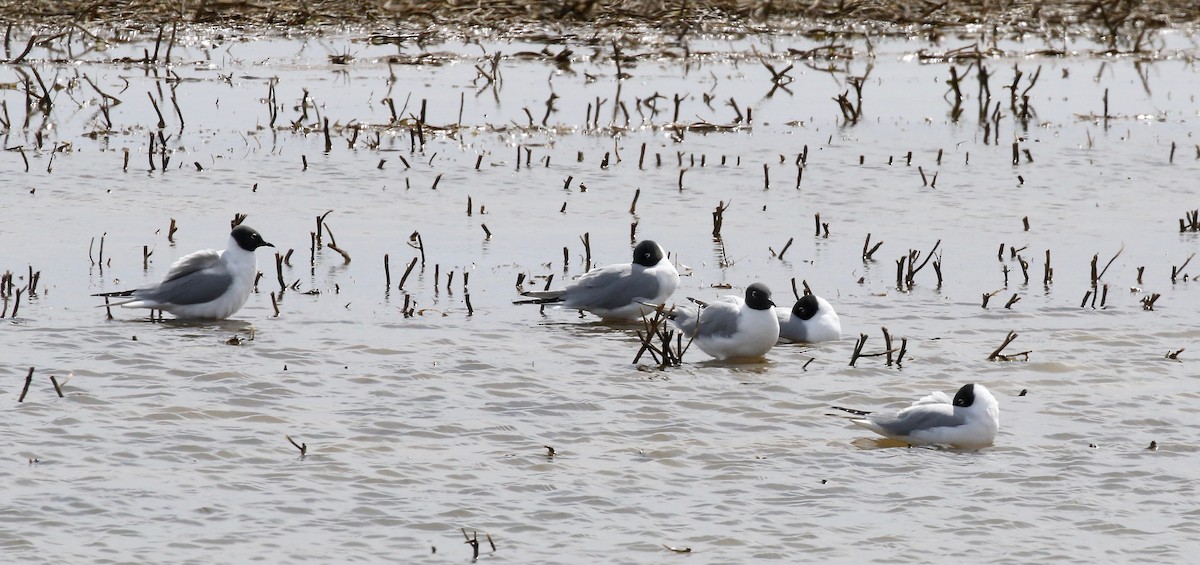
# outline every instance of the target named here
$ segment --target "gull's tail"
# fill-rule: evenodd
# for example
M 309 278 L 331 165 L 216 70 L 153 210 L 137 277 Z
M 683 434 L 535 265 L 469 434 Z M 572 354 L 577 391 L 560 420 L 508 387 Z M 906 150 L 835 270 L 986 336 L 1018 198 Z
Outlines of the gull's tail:
M 128 305 L 143 299 L 141 298 L 133 296 L 137 289 L 130 289 L 132 290 L 117 291 L 102 293 L 98 293 L 91 295 L 97 297 L 104 297 L 108 298 L 112 297 L 121 298 L 126 298 L 128 299 L 98 305 L 97 307 L 107 307 Z
M 126 290 L 124 291 L 117 291 L 102 293 L 93 294 L 90 296 L 103 297 L 125 297 L 132 296 L 135 290 Z
M 865 416 L 870 414 L 870 411 L 866 411 L 848 408 L 836 406 L 831 406 L 832 409 L 842 410 L 856 416 Z
M 512 302 L 515 304 L 553 304 L 560 303 L 564 301 L 562 297 L 564 291 L 560 290 L 552 291 L 526 291 L 521 293 L 522 296 L 530 297 L 530 300 L 520 300 Z

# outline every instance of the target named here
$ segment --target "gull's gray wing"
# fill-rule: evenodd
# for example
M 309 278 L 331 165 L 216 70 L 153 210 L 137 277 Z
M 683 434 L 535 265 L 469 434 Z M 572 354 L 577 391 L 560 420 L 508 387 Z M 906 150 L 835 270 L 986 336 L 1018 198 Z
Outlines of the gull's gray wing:
M 190 254 L 174 263 L 163 281 L 156 287 L 141 290 L 134 293 L 136 297 L 155 301 L 162 304 L 188 305 L 207 302 L 217 298 L 226 292 L 233 281 L 233 277 L 226 264 L 221 261 L 220 253 L 211 249 Z
M 893 416 L 872 414 L 867 418 L 891 435 L 908 436 L 915 432 L 940 427 L 953 427 L 962 425 L 967 422 L 963 416 L 955 413 L 952 406 L 945 404 L 927 404 L 910 407 Z
M 695 331 L 698 336 L 715 337 L 727 337 L 732 335 L 737 331 L 740 306 L 736 303 L 727 301 L 713 302 L 699 310 L 698 319 Z
M 656 296 L 659 291 L 659 282 L 655 277 L 645 276 L 643 267 L 629 264 L 617 264 L 591 270 L 565 289 L 562 295 L 563 305 L 569 308 L 584 308 L 615 309 L 630 305 L 639 300 L 646 300 Z
M 790 341 L 803 342 L 807 342 L 808 332 L 808 328 L 806 322 L 793 314 L 790 310 L 776 307 L 775 311 L 780 323 L 780 337 Z

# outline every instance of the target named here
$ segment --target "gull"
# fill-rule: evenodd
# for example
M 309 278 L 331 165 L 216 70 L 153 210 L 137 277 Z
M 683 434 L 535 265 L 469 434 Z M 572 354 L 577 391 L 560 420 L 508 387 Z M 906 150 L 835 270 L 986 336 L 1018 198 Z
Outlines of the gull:
M 865 418 L 855 418 L 850 421 L 886 437 L 914 445 L 945 445 L 965 449 L 976 449 L 992 445 L 999 428 L 999 406 L 997 400 L 982 384 L 966 384 L 961 387 L 952 399 L 942 392 L 938 391 L 915 402 L 910 406 L 893 415 L 887 415 L 839 407 L 831 407 Z
M 774 304 L 771 300 L 771 292 L 767 286 L 761 283 L 755 283 L 746 288 L 745 298 L 733 295 L 726 296 L 722 301 L 706 303 L 691 299 L 699 307 L 677 306 L 667 315 L 673 323 L 704 352 L 720 360 L 736 358 L 759 358 L 766 354 L 778 341 L 780 329 L 779 322 L 773 310 Z
M 679 285 L 679 274 L 660 245 L 651 240 L 643 240 L 633 249 L 633 263 L 613 264 L 592 269 L 562 289 L 549 291 L 527 291 L 520 294 L 532 299 L 513 302 L 517 304 L 548 304 L 570 309 L 588 311 L 606 320 L 634 319 L 646 315 L 668 299 Z
M 811 294 L 800 298 L 791 309 L 775 308 L 780 324 L 780 337 L 789 341 L 814 343 L 828 341 L 835 341 L 841 339 L 841 324 L 838 316 L 830 303 L 824 299 Z
M 257 272 L 255 250 L 262 246 L 275 247 L 270 243 L 266 242 L 256 230 L 245 225 L 239 225 L 232 230 L 227 248 L 223 251 L 211 250 L 196 251 L 177 260 L 161 282 L 153 286 L 131 290 L 96 294 L 92 296 L 120 297 L 128 299 L 104 306 L 120 305 L 125 307 L 155 309 L 169 312 L 179 318 L 224 319 L 238 311 L 246 302 L 251 292 Z

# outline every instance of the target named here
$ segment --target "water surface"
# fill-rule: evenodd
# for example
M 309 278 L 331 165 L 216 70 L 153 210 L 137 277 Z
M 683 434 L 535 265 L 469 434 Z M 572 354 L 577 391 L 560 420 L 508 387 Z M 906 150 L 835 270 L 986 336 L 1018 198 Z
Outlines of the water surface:
M 978 68 L 959 60 L 964 110 L 955 122 L 948 63 L 915 56 L 959 47 L 912 40 L 851 40 L 854 60 L 806 60 L 786 54 L 818 45 L 801 37 L 694 39 L 689 52 L 652 42 L 629 46 L 619 82 L 608 41 L 442 43 L 419 47 L 369 44 L 361 34 L 254 38 L 195 31 L 179 40 L 170 66 L 132 63 L 153 38 L 80 55 L 65 63 L 36 48 L 24 64 L 0 68 L 9 121 L 4 151 L 0 266 L 25 286 L 30 266 L 41 279 L 0 333 L 9 408 L 0 429 L 7 442 L 0 547 L 15 558 L 62 562 L 202 562 L 217 554 L 241 561 L 463 561 L 472 555 L 459 529 L 480 532 L 482 558 L 522 563 L 695 561 L 1180 561 L 1197 548 L 1195 417 L 1200 393 L 1188 360 L 1196 347 L 1194 262 L 1172 283 L 1171 272 L 1197 251 L 1197 235 L 1178 228 L 1195 203 L 1197 91 L 1191 37 L 1167 33 L 1155 57 L 1093 55 L 1098 47 L 1072 38 L 1068 57 L 1033 56 L 1040 43 L 1006 43 L 1001 55 L 983 59 L 992 95 L 980 120 Z M 676 296 L 710 300 L 762 280 L 789 306 L 794 277 L 837 306 L 846 338 L 817 346 L 780 345 L 759 364 L 722 365 L 692 348 L 679 368 L 632 365 L 639 344 L 633 327 L 606 325 L 571 312 L 512 305 L 518 275 L 567 279 L 585 271 L 587 233 L 593 265 L 627 261 L 633 238 L 654 238 L 691 270 Z M 116 310 L 111 321 L 90 294 L 153 282 L 186 252 L 224 245 L 235 212 L 291 257 L 281 295 L 272 255 L 259 251 L 259 290 L 231 322 L 150 322 L 142 311 Z M 893 411 L 934 390 L 952 391 L 968 381 L 986 384 L 1000 400 L 1002 425 L 995 447 L 974 452 L 878 447 L 867 432 L 826 414 L 830 403 Z M 901 367 L 872 356 L 847 365 L 859 334 L 868 334 L 867 352 L 883 351 L 882 327 L 908 343 Z M 943 280 L 927 265 L 911 286 L 897 287 L 896 260 L 918 249 L 922 261 L 937 244 Z M 52 94 L 53 110 L 26 118 L 24 85 L 35 69 Z M 850 76 L 863 77 L 862 117 L 849 125 L 834 98 L 854 94 Z M 309 251 L 317 215 L 352 260 L 325 247 Z M 1025 117 L 1006 89 L 1019 69 L 1021 92 L 1040 67 Z M 1031 351 L 1026 361 L 986 361 L 1010 330 L 1020 334 L 1006 352 Z M 1079 307 L 1092 286 L 1090 262 L 1106 267 L 1096 290 L 1109 286 L 1103 305 Z M 795 80 L 778 89 L 751 46 Z M 500 53 L 501 84 L 480 77 L 492 66 L 482 53 Z M 711 213 L 726 202 L 721 241 L 713 241 Z M 861 258 L 866 235 L 883 244 L 870 262 Z M 103 97 L 82 78 L 122 101 L 103 116 Z M 535 54 L 573 49 L 569 66 Z M 16 402 L 30 366 L 37 368 L 26 401 Z M 412 131 L 425 103 L 424 148 Z M 1026 284 L 1011 246 L 1029 263 Z M 308 445 L 303 459 L 284 435 Z M 59 399 L 47 377 L 66 381 Z M 1054 281 L 1043 284 L 1047 250 Z M 817 213 L 830 235 L 814 235 Z M 799 186 L 797 156 L 808 151 Z M 409 244 L 418 231 L 425 255 Z M 1141 299 L 1161 294 L 1150 312 Z

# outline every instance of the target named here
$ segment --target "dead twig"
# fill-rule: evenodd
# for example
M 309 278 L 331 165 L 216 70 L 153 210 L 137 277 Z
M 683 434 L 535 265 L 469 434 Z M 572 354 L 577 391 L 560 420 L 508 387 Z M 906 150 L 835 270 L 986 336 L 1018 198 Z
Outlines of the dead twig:
M 307 447 L 306 443 L 301 443 L 299 444 L 288 435 L 285 434 L 285 438 L 295 447 L 299 450 L 301 458 L 306 457 Z
M 1000 361 L 1010 361 L 1022 356 L 1023 360 L 1028 360 L 1028 356 L 1031 351 L 1025 351 L 1013 354 L 1002 354 L 1001 352 L 1019 336 L 1016 332 L 1010 331 L 1001 345 L 995 349 L 987 359 L 990 361 L 1002 360 Z

